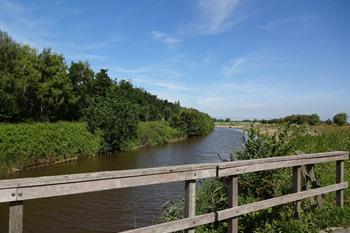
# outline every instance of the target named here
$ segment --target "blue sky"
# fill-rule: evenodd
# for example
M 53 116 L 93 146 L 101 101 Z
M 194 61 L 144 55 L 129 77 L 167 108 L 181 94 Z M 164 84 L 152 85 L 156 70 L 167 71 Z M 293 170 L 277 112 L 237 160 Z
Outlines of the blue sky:
M 230 117 L 234 119 L 253 118 L 272 118 L 294 113 L 304 114 L 318 113 L 324 120 L 339 112 L 346 112 L 350 115 L 350 25 L 350 0 L 308 0 L 292 1 L 270 0 L 266 1 L 256 0 L 179 0 L 157 1 L 144 0 L 112 1 L 103 0 L 97 1 L 14 1 L 0 0 L 0 29 L 6 31 L 18 42 L 31 44 L 39 49 L 50 47 L 56 52 L 64 54 L 69 64 L 71 60 L 88 60 L 95 71 L 107 67 L 111 76 L 118 79 L 130 79 L 135 84 L 163 98 L 173 101 L 179 100 L 183 105 L 200 109 L 216 117 Z

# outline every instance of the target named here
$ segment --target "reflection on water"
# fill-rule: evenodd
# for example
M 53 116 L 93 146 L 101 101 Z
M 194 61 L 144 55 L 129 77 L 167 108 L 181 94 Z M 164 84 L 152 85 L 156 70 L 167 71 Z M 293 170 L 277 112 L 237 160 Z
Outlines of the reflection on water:
M 171 183 L 106 191 L 75 195 L 26 201 L 24 205 L 24 233 L 48 233 L 56 232 L 79 233 L 115 232 L 153 224 L 160 213 L 163 204 L 168 200 L 182 198 L 184 191 L 184 182 L 179 182 Z M 231 151 L 241 149 L 243 140 L 241 131 L 227 128 L 216 128 L 213 133 L 205 137 L 188 139 L 180 142 L 160 146 L 152 147 L 137 151 L 119 153 L 114 155 L 89 158 L 84 158 L 73 162 L 23 171 L 11 177 L 30 177 L 76 173 L 153 167 L 175 165 L 214 162 L 219 162 L 218 153 L 221 158 L 229 159 Z M 0 233 L 7 232 L 8 226 L 8 205 L 1 204 L 0 209 Z

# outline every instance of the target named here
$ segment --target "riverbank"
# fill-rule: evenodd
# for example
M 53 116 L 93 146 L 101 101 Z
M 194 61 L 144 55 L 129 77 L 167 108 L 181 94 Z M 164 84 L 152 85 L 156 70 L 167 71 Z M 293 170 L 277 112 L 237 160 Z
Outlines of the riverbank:
M 87 124 L 83 122 L 59 122 L 57 123 L 31 123 L 9 124 L 0 124 L 0 174 L 15 172 L 22 169 L 32 168 L 42 166 L 47 166 L 53 164 L 68 162 L 76 160 L 81 156 L 94 156 L 99 154 L 103 140 L 99 132 L 93 133 L 89 132 L 87 128 Z M 146 147 L 169 143 L 185 140 L 187 137 L 185 133 L 178 129 L 172 128 L 167 121 L 152 121 L 148 122 L 139 122 L 137 130 L 137 137 L 128 143 L 127 151 L 141 149 Z

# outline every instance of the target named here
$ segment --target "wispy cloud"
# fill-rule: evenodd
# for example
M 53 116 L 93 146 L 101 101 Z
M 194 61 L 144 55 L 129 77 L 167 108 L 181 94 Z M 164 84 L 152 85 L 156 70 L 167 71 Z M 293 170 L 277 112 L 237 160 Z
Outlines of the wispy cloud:
M 156 80 L 155 79 L 143 78 L 142 78 L 135 77 L 130 79 L 133 81 L 135 81 L 142 84 L 148 84 L 160 87 L 165 88 L 172 90 L 181 91 L 195 90 L 196 89 L 192 87 L 179 84 Z
M 181 40 L 175 37 L 173 37 L 159 31 L 153 30 L 155 31 L 151 31 L 151 35 L 152 35 L 154 39 L 158 40 L 166 44 L 171 47 L 175 47 Z
M 199 0 L 199 8 L 205 23 L 206 24 L 203 32 L 211 34 L 212 33 L 217 33 L 222 31 L 226 29 L 233 24 L 234 21 L 230 20 L 231 14 L 237 6 L 240 0 Z
M 263 25 L 259 26 L 259 28 L 264 30 L 271 31 L 272 31 L 278 28 L 285 27 L 292 25 L 296 25 L 300 28 L 307 28 L 311 26 L 312 25 L 313 17 L 309 16 L 292 16 L 294 17 L 290 17 L 278 19 L 274 21 L 269 22 Z
M 178 31 L 178 35 L 184 35 L 189 33 L 204 34 L 216 34 L 224 32 L 230 29 L 248 17 L 249 16 L 237 11 L 237 6 L 239 6 L 240 0 L 198 0 L 198 11 L 196 19 L 192 22 L 188 23 L 182 27 Z
M 222 66 L 221 71 L 224 77 L 229 78 L 227 77 L 232 77 L 234 74 L 238 72 L 242 65 L 246 63 L 249 60 L 246 58 L 239 58 L 237 59 L 233 59 L 229 61 L 227 65 Z

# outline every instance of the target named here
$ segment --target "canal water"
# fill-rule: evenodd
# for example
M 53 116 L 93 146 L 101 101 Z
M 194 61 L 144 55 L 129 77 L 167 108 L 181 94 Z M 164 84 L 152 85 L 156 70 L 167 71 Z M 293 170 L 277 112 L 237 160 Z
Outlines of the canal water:
M 182 198 L 184 194 L 184 182 L 171 183 L 106 191 L 26 201 L 24 203 L 24 233 L 99 233 L 116 232 L 154 224 L 162 209 L 163 204 L 167 201 Z M 89 158 L 83 158 L 73 162 L 32 169 L 20 172 L 10 178 L 27 177 L 33 177 L 55 175 L 114 170 L 119 170 L 199 163 L 216 162 L 220 161 L 218 154 L 224 159 L 229 159 L 231 151 L 242 149 L 243 141 L 242 132 L 236 129 L 224 128 L 216 128 L 211 134 L 205 137 L 193 138 L 179 142 L 165 145 L 147 148 L 137 151 L 119 153 L 114 155 Z M 8 204 L 0 204 L 0 233 L 8 232 Z

